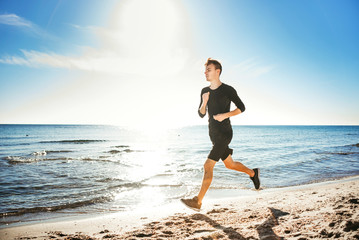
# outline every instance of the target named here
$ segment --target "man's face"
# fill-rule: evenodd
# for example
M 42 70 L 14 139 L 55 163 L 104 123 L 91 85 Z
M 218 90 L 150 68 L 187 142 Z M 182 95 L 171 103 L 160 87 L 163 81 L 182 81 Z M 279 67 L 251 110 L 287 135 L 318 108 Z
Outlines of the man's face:
M 210 65 L 207 65 L 204 74 L 205 72 L 206 79 L 207 81 L 211 81 L 217 77 L 218 77 L 219 71 L 219 70 L 220 69 L 216 70 L 214 65 L 212 64 L 208 64 Z

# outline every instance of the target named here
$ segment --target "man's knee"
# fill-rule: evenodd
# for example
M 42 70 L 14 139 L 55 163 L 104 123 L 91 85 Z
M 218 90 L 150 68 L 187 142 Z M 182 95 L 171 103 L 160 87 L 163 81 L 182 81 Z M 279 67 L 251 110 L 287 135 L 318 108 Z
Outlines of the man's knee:
M 228 169 L 232 169 L 230 170 L 234 169 L 234 165 L 233 162 L 231 162 L 226 164 L 225 163 L 225 167 Z
M 234 169 L 234 162 L 231 157 L 232 156 L 228 156 L 226 160 L 225 158 L 225 161 L 223 161 L 225 165 L 226 168 L 229 169 Z
M 204 163 L 203 167 L 205 172 L 213 172 L 214 165 L 217 163 L 213 160 L 209 159 L 206 159 L 208 160 Z

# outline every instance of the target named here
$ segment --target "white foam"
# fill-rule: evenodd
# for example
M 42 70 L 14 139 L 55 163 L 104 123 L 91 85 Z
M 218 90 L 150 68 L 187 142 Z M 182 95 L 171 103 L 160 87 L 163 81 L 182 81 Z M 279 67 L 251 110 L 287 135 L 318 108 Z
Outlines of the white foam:
M 32 153 L 32 155 L 37 156 L 46 156 L 47 154 L 45 150 L 43 150 L 41 151 Z

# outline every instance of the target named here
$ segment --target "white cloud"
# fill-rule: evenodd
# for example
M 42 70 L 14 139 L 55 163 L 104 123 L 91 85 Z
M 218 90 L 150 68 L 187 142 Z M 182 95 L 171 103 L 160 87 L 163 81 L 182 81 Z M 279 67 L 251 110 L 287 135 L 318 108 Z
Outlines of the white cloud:
M 54 39 L 54 37 L 49 34 L 38 26 L 30 21 L 23 18 L 14 14 L 3 14 L 1 15 L 0 16 L 0 24 L 2 24 L 12 26 L 19 28 L 24 31 L 33 34 L 38 37 L 50 39 Z M 5 61 L 0 61 L 3 62 Z M 24 61 L 19 61 L 22 62 Z
M 1 15 L 0 16 L 0 24 L 10 25 L 14 26 L 25 27 L 32 28 L 33 26 L 33 24 L 29 21 L 14 14 L 3 14 Z
M 30 62 L 26 59 L 21 57 L 11 56 L 6 56 L 8 57 L 3 57 L 5 58 L 0 59 L 0 63 L 9 64 L 17 65 L 21 65 L 30 66 Z
M 82 26 L 75 24 L 69 23 L 68 25 L 78 30 L 84 31 L 88 31 L 94 33 L 98 27 L 96 26 Z
M 186 50 L 180 51 L 180 49 L 171 56 L 152 56 L 147 56 L 135 58 L 127 57 L 129 58 L 123 57 L 109 50 L 99 50 L 91 48 L 87 48 L 87 51 L 83 55 L 75 57 L 71 56 L 66 56 L 54 53 L 47 53 L 36 51 L 21 50 L 24 56 L 23 57 L 15 56 L 8 56 L 0 59 L 0 63 L 19 65 L 23 65 L 31 67 L 49 67 L 81 70 L 86 71 L 93 71 L 116 75 L 121 74 L 130 74 L 152 76 L 174 74 L 182 68 L 188 56 Z
M 254 79 L 266 74 L 272 71 L 275 67 L 274 65 L 263 65 L 255 58 L 251 58 L 246 60 L 245 60 L 236 65 L 233 66 L 229 71 L 231 75 L 234 75 L 242 79 Z

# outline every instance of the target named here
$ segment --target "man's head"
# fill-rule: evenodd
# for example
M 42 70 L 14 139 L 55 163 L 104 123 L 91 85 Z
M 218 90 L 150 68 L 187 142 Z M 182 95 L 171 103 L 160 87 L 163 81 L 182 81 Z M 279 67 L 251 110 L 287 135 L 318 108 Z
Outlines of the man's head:
M 222 66 L 219 61 L 209 58 L 208 57 L 206 64 L 205 62 L 205 66 L 206 68 L 205 73 L 207 80 L 207 81 L 211 81 L 211 80 L 219 78 L 220 75 L 222 71 Z

